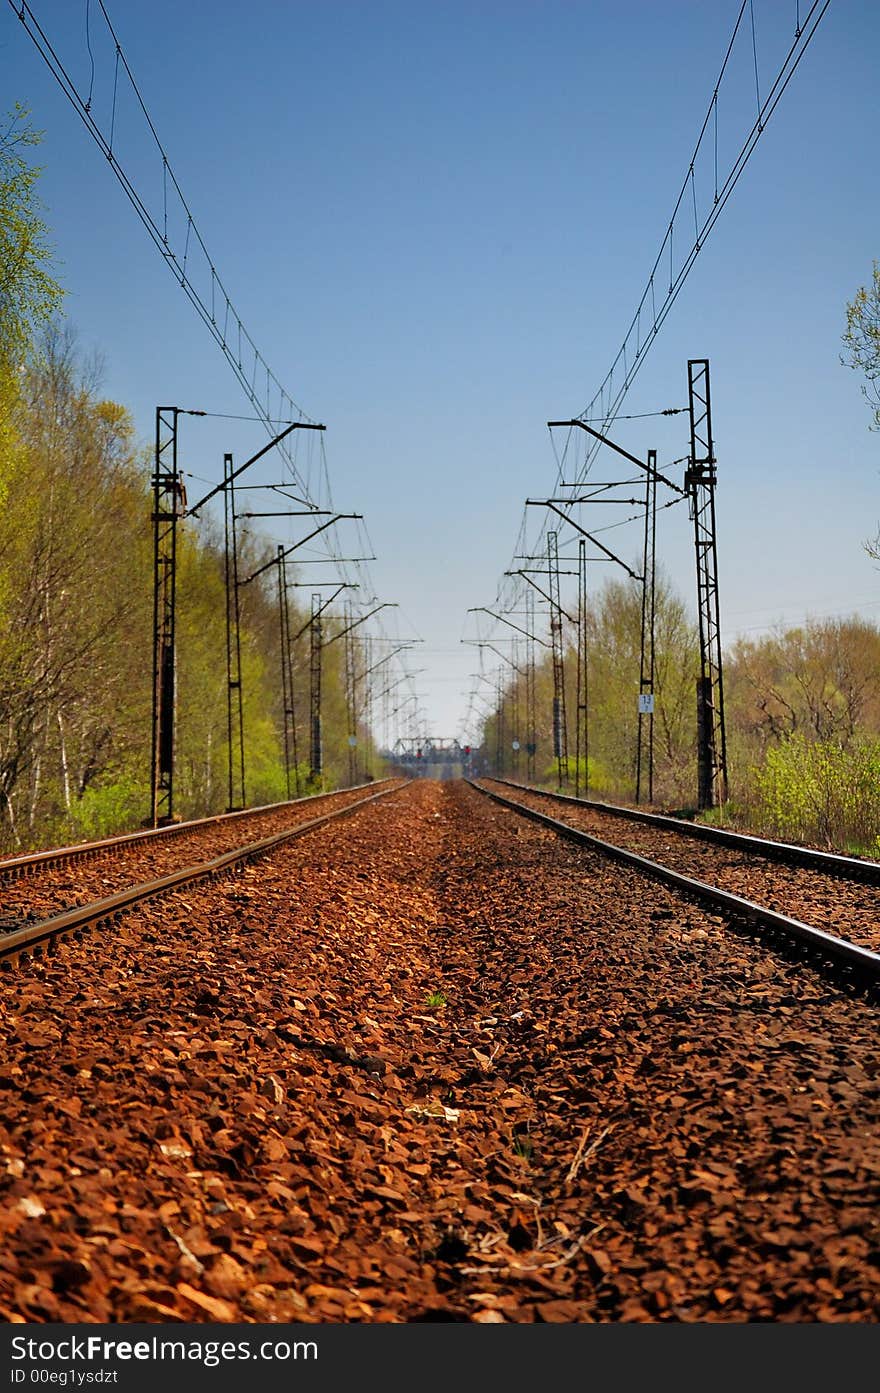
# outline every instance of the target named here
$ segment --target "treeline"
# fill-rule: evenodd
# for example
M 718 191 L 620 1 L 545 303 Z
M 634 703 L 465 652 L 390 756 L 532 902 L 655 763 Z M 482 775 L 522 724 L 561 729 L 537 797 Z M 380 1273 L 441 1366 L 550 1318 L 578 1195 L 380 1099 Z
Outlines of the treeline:
M 768 835 L 880 856 L 880 629 L 866 620 L 852 618 L 818 621 L 754 640 L 741 640 L 723 655 L 730 798 L 724 810 L 711 816 Z M 589 796 L 633 803 L 636 789 L 641 596 L 637 586 L 609 581 L 590 601 L 586 618 L 587 684 L 586 712 L 581 714 L 580 747 L 589 751 L 576 770 L 577 670 L 576 630 L 566 625 L 565 694 L 569 759 L 567 791 L 588 788 Z M 660 577 L 657 588 L 655 666 L 654 803 L 667 809 L 692 810 L 696 804 L 696 682 L 700 664 L 696 625 L 666 579 Z M 548 787 L 558 787 L 559 769 L 552 746 L 553 673 L 549 655 L 543 648 L 535 672 L 535 729 L 528 729 L 527 685 L 522 646 L 515 661 L 520 671 L 505 663 L 508 680 L 483 728 L 480 757 L 486 769 L 524 780 L 529 772 L 528 744 L 534 741 L 534 778 Z
M 61 291 L 49 272 L 50 257 L 27 152 L 37 141 L 24 112 L 17 108 L 0 132 L 0 849 L 18 849 L 137 828 L 150 812 L 153 603 L 151 457 L 138 441 L 126 408 L 101 397 L 99 374 L 77 351 L 72 335 L 58 320 Z M 225 554 L 218 536 L 189 520 L 179 527 L 177 632 L 178 696 L 174 813 L 186 818 L 222 810 L 228 802 Z M 246 753 L 246 800 L 250 805 L 286 797 L 279 620 L 275 567 L 241 591 L 242 682 Z M 356 761 L 350 751 L 342 645 L 331 642 L 343 624 L 326 619 L 323 663 L 323 787 L 371 775 L 378 762 L 362 717 L 357 723 Z M 298 764 L 293 777 L 304 792 L 315 791 L 308 768 L 308 632 L 292 646 Z M 242 564 L 253 569 L 272 554 L 266 542 L 243 538 Z M 308 624 L 290 589 L 291 633 Z
M 808 842 L 856 854 L 880 855 L 880 629 L 869 621 L 855 618 L 819 620 L 754 641 L 742 640 L 731 651 L 726 678 L 730 705 L 731 765 L 735 775 L 733 814 L 768 835 Z
M 149 812 L 152 679 L 152 539 L 149 455 L 138 445 L 130 415 L 118 405 L 102 399 L 67 333 L 53 328 L 29 357 L 11 417 L 16 446 L 4 460 L 4 506 L 0 524 L 0 789 L 3 845 L 19 847 L 137 827 Z M 178 701 L 175 764 L 175 811 L 184 818 L 222 810 L 228 802 L 225 552 L 210 529 L 188 521 L 179 528 L 177 604 Z M 246 751 L 246 799 L 250 805 L 286 797 L 277 576 L 275 567 L 241 591 L 242 684 Z M 324 782 L 328 788 L 348 781 L 350 756 L 341 645 L 332 645 L 333 621 L 327 621 L 323 662 Z M 314 791 L 308 768 L 308 631 L 293 646 L 298 769 L 301 791 Z M 242 566 L 250 571 L 269 558 L 269 550 L 245 535 L 241 545 Z M 361 778 L 376 762 L 363 721 L 359 723 L 357 747 Z M 308 625 L 308 616 L 290 599 L 292 633 Z

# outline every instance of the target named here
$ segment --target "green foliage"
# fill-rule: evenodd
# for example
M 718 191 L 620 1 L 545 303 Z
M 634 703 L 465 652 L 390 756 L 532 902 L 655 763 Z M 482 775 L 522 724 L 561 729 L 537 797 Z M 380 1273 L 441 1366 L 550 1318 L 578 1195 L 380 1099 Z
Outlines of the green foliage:
M 873 410 L 873 429 L 880 429 L 880 263 L 874 260 L 871 286 L 860 287 L 846 309 L 846 329 L 842 337 L 845 351 L 841 360 L 848 367 L 863 374 L 866 380 L 861 389 Z
M 587 721 L 577 741 L 576 633 L 569 625 L 564 659 L 569 779 L 563 791 L 573 791 L 578 745 L 581 749 L 579 787 L 584 788 L 584 745 L 589 750 L 589 790 L 593 796 L 627 800 L 634 796 L 635 782 L 641 627 L 641 588 L 629 582 L 610 581 L 591 598 L 587 614 Z M 656 603 L 654 755 L 655 759 L 655 801 L 681 803 L 695 783 L 697 637 L 683 603 L 661 573 L 657 580 Z M 482 743 L 491 771 L 524 779 L 525 771 L 522 750 L 515 767 L 510 747 L 510 734 L 518 733 L 522 744 L 526 740 L 524 679 L 513 673 L 503 693 L 502 706 L 485 721 Z M 536 781 L 550 788 L 559 787 L 558 762 L 553 754 L 552 725 L 553 682 L 551 661 L 547 654 L 536 668 Z M 525 658 L 513 656 L 521 668 Z
M 124 777 L 117 781 L 89 787 L 71 806 L 69 821 L 73 840 L 95 840 L 122 832 L 136 830 L 140 827 L 149 804 L 148 780 Z
M 431 1008 L 439 1008 L 447 1005 L 447 999 L 441 991 L 435 990 L 427 995 L 425 1003 L 426 1007 Z
M 513 1144 L 514 1152 L 519 1159 L 526 1164 L 530 1163 L 534 1155 L 534 1143 L 531 1137 L 527 1133 L 523 1132 L 518 1134 L 514 1137 Z
M 600 800 L 612 796 L 618 787 L 619 781 L 612 770 L 600 761 L 591 758 L 588 762 L 580 761 L 579 786 L 591 798 Z M 575 761 L 570 761 L 571 780 L 575 777 Z M 588 772 L 588 778 L 584 778 Z
M 805 625 L 754 640 L 742 640 L 733 647 L 727 663 L 727 706 L 735 734 L 739 730 L 742 741 L 760 750 L 792 735 L 846 745 L 862 731 L 880 732 L 880 633 L 871 622 L 856 617 L 809 622 Z
M 149 596 L 132 576 L 149 563 L 148 502 L 130 421 L 122 410 L 99 402 L 90 391 L 69 336 L 52 331 L 24 377 L 14 423 L 19 448 L 6 464 L 8 499 L 0 523 L 0 792 L 14 837 L 32 842 L 47 821 L 65 823 L 74 803 L 104 774 L 135 777 L 140 723 L 148 720 L 149 690 L 136 640 L 149 630 Z
M 27 151 L 39 143 L 41 136 L 30 125 L 26 109 L 17 104 L 0 131 L 0 295 L 0 360 L 9 367 L 16 369 L 25 358 L 35 326 L 48 320 L 60 302 L 62 291 L 47 269 L 51 254 L 46 242 L 46 228 L 40 216 L 40 204 L 35 190 L 40 170 L 28 162 Z
M 94 374 L 83 363 L 71 336 L 53 325 L 27 366 L 13 418 L 16 446 L 4 459 L 8 501 L 0 516 L 0 803 L 3 841 L 18 847 L 102 835 L 139 826 L 149 808 L 153 564 L 149 456 L 137 443 L 125 408 L 100 398 Z M 210 527 L 186 521 L 178 529 L 175 812 L 185 819 L 225 810 L 229 801 L 224 554 Z M 279 656 L 278 600 L 271 571 L 242 592 L 241 656 L 247 804 L 268 803 L 286 798 Z M 341 644 L 326 647 L 323 667 L 325 766 L 321 789 L 346 783 L 349 767 Z M 316 792 L 308 780 L 308 635 L 295 646 L 297 757 L 302 793 Z M 266 542 L 246 534 L 241 540 L 242 563 L 250 572 L 265 558 Z M 372 759 L 370 733 L 359 728 L 359 754 L 363 762 Z M 291 622 L 297 632 L 308 619 L 292 605 Z
M 767 751 L 763 764 L 754 771 L 754 805 L 752 820 L 770 835 L 836 848 L 860 849 L 872 855 L 880 854 L 880 741 L 859 739 L 847 748 L 829 741 L 809 741 L 802 735 L 795 733 Z
M 39 171 L 27 161 L 39 138 L 18 106 L 0 131 L 0 629 L 0 839 L 19 848 L 73 837 L 96 837 L 140 824 L 149 806 L 153 570 L 149 452 L 137 444 L 131 419 L 122 405 L 101 399 L 97 372 L 82 361 L 71 334 L 52 319 L 62 293 L 49 271 L 49 251 L 36 193 Z M 175 812 L 185 819 L 223 810 L 229 802 L 224 553 L 210 526 L 186 521 L 178 528 Z M 242 591 L 241 661 L 247 804 L 286 798 L 279 654 L 278 600 L 274 569 Z M 323 667 L 324 772 L 308 786 L 308 633 L 294 644 L 295 758 L 303 794 L 346 783 L 351 769 L 342 652 L 327 615 Z M 267 539 L 245 531 L 239 539 L 242 566 L 249 572 L 272 555 Z M 357 775 L 378 767 L 371 735 L 359 723 Z M 291 604 L 292 632 L 306 628 L 308 616 Z
M 862 618 L 814 620 L 796 628 L 737 643 L 726 657 L 726 708 L 732 799 L 723 811 L 723 821 L 772 836 L 876 854 L 875 840 L 878 830 L 875 761 L 880 728 L 880 630 Z
M 47 320 L 60 300 L 62 291 L 46 269 L 49 258 L 35 187 L 40 172 L 29 164 L 25 154 L 41 137 L 30 127 L 25 109 L 17 105 L 0 128 L 0 458 L 4 462 L 0 477 L 0 504 L 5 503 L 8 474 L 21 463 L 21 446 L 13 426 L 13 416 L 20 402 L 22 366 L 28 352 L 34 327 Z M 6 599 L 4 582 L 0 578 L 0 608 Z
M 246 750 L 248 765 L 247 801 L 250 805 L 260 805 L 283 801 L 286 797 L 286 777 L 279 733 L 274 721 L 267 715 L 252 709 L 246 729 Z M 263 694 L 262 682 L 255 693 Z
M 722 808 L 701 816 L 704 821 L 735 825 L 779 838 L 878 855 L 880 827 L 880 628 L 855 617 L 818 621 L 734 645 L 725 656 L 727 746 L 732 799 Z M 627 803 L 634 793 L 641 596 L 636 587 L 612 581 L 592 598 L 588 616 L 588 670 L 589 796 Z M 696 633 L 682 603 L 662 578 L 658 587 L 654 735 L 656 804 L 677 809 L 694 808 L 696 791 Z M 551 790 L 558 787 L 558 763 L 552 756 L 550 725 L 553 692 L 550 662 L 545 660 L 537 672 L 538 756 L 535 763 L 536 781 Z M 493 773 L 499 751 L 503 775 L 513 771 L 498 730 L 509 733 L 524 713 L 522 694 L 511 681 L 505 689 L 502 708 L 485 723 L 483 748 Z M 574 789 L 575 761 L 571 714 L 576 708 L 571 680 L 576 655 L 570 643 L 565 654 L 569 731 L 569 780 L 566 793 Z M 577 783 L 585 787 L 583 754 Z
M 840 360 L 852 369 L 863 374 L 865 379 L 861 389 L 872 410 L 873 422 L 869 429 L 880 430 L 880 264 L 875 260 L 873 264 L 873 275 L 871 285 L 860 287 L 846 309 L 846 329 L 842 337 L 845 351 Z M 865 549 L 875 560 L 880 560 L 880 530 L 874 539 L 865 542 Z
M 572 755 L 568 761 L 569 780 L 573 787 L 576 781 L 582 795 L 587 787 L 591 796 L 595 796 L 599 767 L 596 760 L 592 759 L 586 760 L 582 755 L 579 759 Z M 557 772 L 554 767 L 554 777 L 557 777 Z
M 549 788 L 558 788 L 560 784 L 560 758 L 554 757 L 539 770 L 538 775 L 537 782 L 542 785 Z M 569 767 L 573 770 L 573 765 L 570 763 Z

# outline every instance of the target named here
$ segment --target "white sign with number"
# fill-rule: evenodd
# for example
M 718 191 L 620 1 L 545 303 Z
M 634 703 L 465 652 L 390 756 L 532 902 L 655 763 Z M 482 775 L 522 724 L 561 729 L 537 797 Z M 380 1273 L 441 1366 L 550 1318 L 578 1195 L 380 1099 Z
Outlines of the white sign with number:
M 638 699 L 638 708 L 639 714 L 653 714 L 654 710 L 654 693 L 640 693 Z

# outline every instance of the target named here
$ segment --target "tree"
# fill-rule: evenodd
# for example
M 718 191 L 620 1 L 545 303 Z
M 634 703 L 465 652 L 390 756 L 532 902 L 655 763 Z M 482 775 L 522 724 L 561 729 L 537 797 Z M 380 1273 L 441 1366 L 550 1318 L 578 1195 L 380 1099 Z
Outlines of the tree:
M 7 500 L 0 516 L 0 797 L 11 835 L 34 841 L 53 820 L 66 818 L 95 786 L 138 765 L 140 732 L 148 727 L 149 689 L 142 662 L 149 635 L 149 593 L 140 576 L 149 576 L 149 503 L 142 457 L 125 409 L 97 397 L 93 372 L 82 366 L 70 333 L 53 327 L 41 340 L 38 353 L 21 376 L 18 407 L 11 421 L 20 445 L 13 459 L 3 461 Z
M 35 326 L 48 320 L 60 302 L 62 291 L 47 268 L 51 256 L 35 187 L 40 173 L 39 168 L 29 164 L 24 152 L 39 143 L 41 136 L 29 125 L 27 110 L 17 104 L 0 131 L 0 356 L 7 367 L 16 368 L 25 357 Z
M 595 792 L 625 799 L 633 797 L 636 758 L 641 627 L 641 586 L 609 578 L 592 599 L 588 619 L 588 644 L 591 768 Z M 698 665 L 698 648 L 695 627 L 684 604 L 661 571 L 657 574 L 655 605 L 654 793 L 658 802 L 681 804 L 692 796 L 695 783 L 696 703 L 694 694 Z
M 753 758 L 764 754 L 768 748 L 796 735 L 812 741 L 831 741 L 846 749 L 864 732 L 880 732 L 880 633 L 871 622 L 853 617 L 845 619 L 810 620 L 803 626 L 753 640 L 742 639 L 735 644 L 727 660 L 728 713 L 734 729 L 749 740 Z
M 817 620 L 753 640 L 740 639 L 725 660 L 730 760 L 738 772 L 733 818 L 755 832 L 875 855 L 880 816 L 877 775 L 880 765 L 880 631 L 869 621 L 854 617 L 838 620 Z
M 875 260 L 873 264 L 873 279 L 870 287 L 861 286 L 852 301 L 847 304 L 847 328 L 842 337 L 845 352 L 840 358 L 844 364 L 865 375 L 866 381 L 862 386 L 862 393 L 873 409 L 873 424 L 869 429 L 880 430 L 880 264 Z M 880 561 L 880 529 L 874 539 L 865 543 L 865 549 L 872 558 Z
M 18 443 L 11 419 L 20 397 L 23 369 L 35 327 L 48 322 L 63 293 L 46 268 L 50 258 L 35 187 L 40 170 L 28 164 L 25 152 L 40 141 L 40 135 L 29 126 L 27 110 L 17 105 L 0 126 L 0 456 L 8 468 L 15 458 Z M 5 494 L 5 477 L 0 477 L 0 502 Z
M 609 579 L 590 598 L 587 609 L 588 726 L 590 795 L 628 800 L 633 797 L 637 740 L 642 591 L 630 582 Z M 696 780 L 696 716 L 695 685 L 698 669 L 698 647 L 695 626 L 663 573 L 657 574 L 655 644 L 654 788 L 657 801 L 680 804 L 691 796 Z M 501 750 L 501 773 L 514 773 L 510 749 L 514 710 L 519 710 L 521 732 L 526 708 L 524 680 L 506 670 L 500 721 L 503 738 L 500 742 L 498 704 L 483 723 L 482 744 L 494 766 L 496 748 Z M 544 649 L 536 671 L 536 775 L 538 782 L 555 782 L 551 716 L 553 692 L 552 664 Z M 574 769 L 576 702 L 576 651 L 569 627 L 565 658 L 569 769 Z
M 870 287 L 861 286 L 852 301 L 847 306 L 847 327 L 842 339 L 845 349 L 841 361 L 854 370 L 862 372 L 868 380 L 862 386 L 862 392 L 872 407 L 874 423 L 871 429 L 880 430 L 880 263 L 873 261 L 873 280 Z

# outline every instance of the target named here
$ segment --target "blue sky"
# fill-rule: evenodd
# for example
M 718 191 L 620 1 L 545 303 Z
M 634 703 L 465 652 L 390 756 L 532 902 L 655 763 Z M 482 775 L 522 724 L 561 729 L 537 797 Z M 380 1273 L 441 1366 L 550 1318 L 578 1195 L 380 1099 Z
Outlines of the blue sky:
M 369 570 L 391 634 L 421 637 L 419 689 L 435 735 L 457 734 L 476 653 L 459 642 L 478 633 L 470 607 L 491 604 L 514 549 L 525 498 L 551 492 L 557 468 L 545 421 L 581 412 L 599 385 L 623 337 L 668 222 L 739 6 L 726 0 L 619 3 L 299 3 L 105 0 L 122 45 L 214 262 L 261 351 L 294 399 L 328 428 L 325 441 L 335 507 L 363 514 L 377 558 Z M 880 9 L 868 0 L 834 0 L 625 401 L 627 414 L 685 404 L 687 358 L 710 358 L 718 471 L 719 568 L 724 641 L 812 614 L 859 612 L 880 619 L 879 574 L 861 546 L 880 520 L 880 445 L 855 376 L 838 362 L 845 305 L 880 255 L 880 194 L 875 172 Z M 0 14 L 0 70 L 8 102 L 24 101 L 44 134 L 42 191 L 71 318 L 85 347 L 103 354 L 106 393 L 129 405 L 146 442 L 160 401 L 244 415 L 249 407 L 229 368 L 143 231 L 108 167 L 9 9 Z M 219 479 L 225 449 L 244 459 L 266 439 L 256 423 L 185 422 L 184 467 L 201 480 Z M 86 0 L 32 0 L 32 8 L 84 92 L 91 73 L 85 41 Z M 765 90 L 794 28 L 797 0 L 754 0 L 759 79 Z M 754 111 L 754 72 L 746 45 L 718 98 L 721 161 Z M 614 438 L 638 455 L 657 447 L 661 466 L 686 453 L 685 417 L 616 423 Z M 663 517 L 658 555 L 689 601 L 693 592 L 691 536 L 681 508 Z M 156 162 L 129 109 L 118 110 L 118 150 L 139 187 L 158 188 Z M 95 111 L 110 97 L 99 41 L 96 0 L 91 0 Z M 620 530 L 620 550 L 634 556 L 639 539 Z M 342 544 L 361 552 L 356 534 L 339 532 Z

